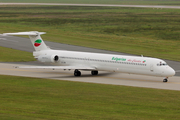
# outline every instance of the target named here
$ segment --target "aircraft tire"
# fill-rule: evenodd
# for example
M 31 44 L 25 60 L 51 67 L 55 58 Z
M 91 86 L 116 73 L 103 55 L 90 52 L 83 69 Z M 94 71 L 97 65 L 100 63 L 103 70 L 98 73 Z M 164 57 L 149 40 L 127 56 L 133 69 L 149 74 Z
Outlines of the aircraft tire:
M 98 75 L 98 71 L 91 71 L 91 74 L 94 75 Z
M 163 82 L 168 82 L 168 80 L 166 79 L 164 79 Z
M 74 76 L 81 76 L 81 72 L 79 70 L 75 70 L 74 72 Z
M 81 72 L 79 70 L 78 72 L 78 76 L 81 76 Z

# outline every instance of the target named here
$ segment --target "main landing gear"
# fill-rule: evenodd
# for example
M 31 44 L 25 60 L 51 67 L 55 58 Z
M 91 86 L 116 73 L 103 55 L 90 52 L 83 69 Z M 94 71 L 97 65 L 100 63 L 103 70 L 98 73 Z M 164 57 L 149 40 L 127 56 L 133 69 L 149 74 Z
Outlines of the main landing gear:
M 81 76 L 81 72 L 80 71 L 76 69 L 74 72 L 74 76 Z M 98 71 L 91 71 L 91 74 L 94 75 L 98 75 Z
M 98 71 L 91 71 L 91 74 L 94 75 L 98 75 Z
M 168 78 L 167 76 L 164 80 L 163 78 L 163 82 L 168 82 Z
M 76 69 L 74 72 L 74 76 L 81 76 L 81 72 L 80 71 Z

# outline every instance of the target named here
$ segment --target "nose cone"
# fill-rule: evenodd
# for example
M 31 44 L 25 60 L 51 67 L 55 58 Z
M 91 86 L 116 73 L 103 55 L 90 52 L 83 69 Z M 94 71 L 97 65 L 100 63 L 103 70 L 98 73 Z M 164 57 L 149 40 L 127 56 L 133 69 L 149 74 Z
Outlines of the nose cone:
M 175 73 L 174 69 L 170 68 L 172 67 L 166 66 L 168 67 L 164 67 L 162 72 L 162 76 L 166 77 L 170 77 L 175 75 Z
M 168 67 L 168 71 L 165 73 L 169 75 L 166 77 L 170 77 L 175 75 L 175 70 L 170 67 Z

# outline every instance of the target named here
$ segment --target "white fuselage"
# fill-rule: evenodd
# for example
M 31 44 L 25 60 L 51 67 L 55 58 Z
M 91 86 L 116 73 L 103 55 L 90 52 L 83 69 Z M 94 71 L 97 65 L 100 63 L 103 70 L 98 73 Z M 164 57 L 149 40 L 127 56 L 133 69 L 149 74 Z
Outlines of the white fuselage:
M 175 73 L 175 71 L 170 67 L 166 64 L 166 62 L 160 59 L 145 57 L 129 56 L 110 54 L 93 53 L 85 52 L 63 51 L 64 50 L 41 50 L 43 51 L 35 52 L 34 53 L 35 58 L 37 58 L 40 56 L 44 56 L 38 61 L 43 62 L 48 62 L 45 60 L 48 59 L 48 56 L 58 55 L 59 59 L 57 62 L 51 61 L 54 65 L 67 66 L 86 66 L 95 68 L 98 71 L 105 71 L 118 72 L 134 74 L 138 74 L 156 76 L 169 77 L 174 75 Z

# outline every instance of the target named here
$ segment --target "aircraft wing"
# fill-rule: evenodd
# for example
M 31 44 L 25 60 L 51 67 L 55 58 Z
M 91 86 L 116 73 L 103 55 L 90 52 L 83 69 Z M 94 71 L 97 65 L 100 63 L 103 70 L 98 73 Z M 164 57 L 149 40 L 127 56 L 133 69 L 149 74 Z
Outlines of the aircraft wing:
M 80 66 L 17 66 L 14 68 L 27 68 L 31 69 L 29 68 L 34 69 L 32 68 L 37 69 L 53 69 L 54 70 L 56 69 L 60 69 L 67 70 L 65 69 L 69 70 L 73 69 L 74 71 L 75 69 L 82 70 L 98 70 L 94 67 Z

